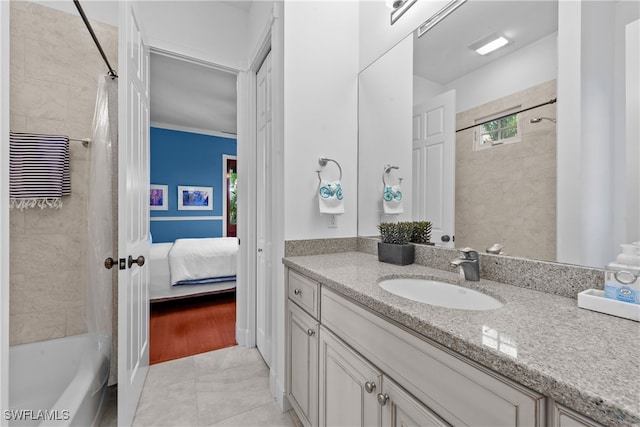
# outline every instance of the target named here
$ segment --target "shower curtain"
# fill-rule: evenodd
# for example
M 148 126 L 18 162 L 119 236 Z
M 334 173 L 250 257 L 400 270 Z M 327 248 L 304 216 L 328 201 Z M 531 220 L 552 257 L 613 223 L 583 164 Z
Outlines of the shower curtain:
M 86 316 L 88 332 L 98 334 L 101 342 L 100 349 L 110 359 L 113 372 L 112 342 L 113 286 L 117 278 L 117 266 L 111 269 L 105 269 L 104 262 L 107 257 L 116 257 L 117 239 L 117 185 L 117 148 L 117 80 L 101 75 L 98 79 L 98 89 L 94 114 L 89 166 L 90 172 L 88 207 L 88 253 L 89 279 L 88 277 Z M 106 382 L 109 376 L 107 372 L 107 378 L 100 378 L 100 386 Z

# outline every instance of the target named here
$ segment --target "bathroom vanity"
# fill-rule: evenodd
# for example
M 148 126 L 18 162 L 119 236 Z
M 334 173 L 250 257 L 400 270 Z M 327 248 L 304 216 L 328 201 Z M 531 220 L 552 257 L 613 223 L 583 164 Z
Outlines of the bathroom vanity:
M 577 308 L 575 299 L 482 279 L 478 282 L 465 282 L 458 274 L 414 264 L 402 267 L 381 263 L 373 255 L 357 252 L 285 257 L 287 305 L 286 395 L 305 426 L 354 425 L 396 425 L 573 426 L 632 425 L 640 422 L 640 368 L 637 354 L 640 344 L 639 323 Z M 381 280 L 394 277 L 425 278 L 455 284 L 485 293 L 504 303 L 504 307 L 484 311 L 451 309 L 409 300 L 385 291 L 378 284 Z

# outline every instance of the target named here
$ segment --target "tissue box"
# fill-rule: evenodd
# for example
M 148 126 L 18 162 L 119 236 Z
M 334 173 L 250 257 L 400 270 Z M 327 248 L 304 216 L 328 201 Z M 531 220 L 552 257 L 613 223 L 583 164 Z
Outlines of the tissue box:
M 621 265 L 610 264 L 605 271 L 605 297 L 619 301 L 635 304 L 640 304 L 640 274 L 635 268 L 631 268 Z

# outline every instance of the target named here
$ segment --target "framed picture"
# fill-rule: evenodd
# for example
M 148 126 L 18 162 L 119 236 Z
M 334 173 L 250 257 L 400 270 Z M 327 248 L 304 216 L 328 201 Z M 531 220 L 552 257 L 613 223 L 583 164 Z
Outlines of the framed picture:
M 168 185 L 162 185 L 150 184 L 150 210 L 168 210 L 168 200 L 169 196 L 168 191 Z
M 178 186 L 178 210 L 213 210 L 213 187 L 180 186 Z

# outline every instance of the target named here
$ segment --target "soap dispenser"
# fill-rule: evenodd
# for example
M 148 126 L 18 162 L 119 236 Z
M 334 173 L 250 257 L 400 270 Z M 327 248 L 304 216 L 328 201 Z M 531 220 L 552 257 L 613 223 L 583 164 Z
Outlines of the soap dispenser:
M 608 264 L 605 271 L 605 297 L 629 303 L 640 304 L 640 242 L 633 242 L 635 243 L 621 245 L 622 249 L 622 253 L 617 256 L 615 261 Z

